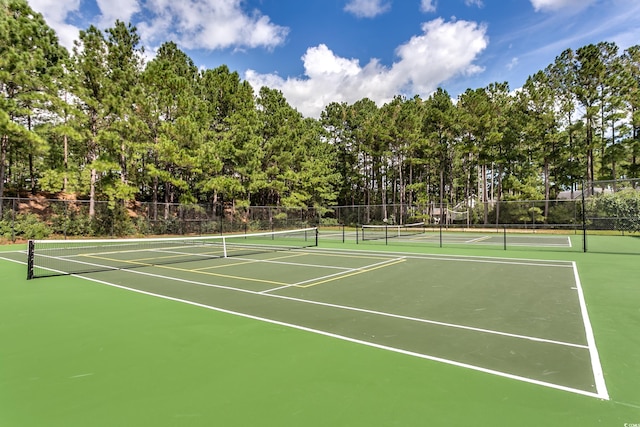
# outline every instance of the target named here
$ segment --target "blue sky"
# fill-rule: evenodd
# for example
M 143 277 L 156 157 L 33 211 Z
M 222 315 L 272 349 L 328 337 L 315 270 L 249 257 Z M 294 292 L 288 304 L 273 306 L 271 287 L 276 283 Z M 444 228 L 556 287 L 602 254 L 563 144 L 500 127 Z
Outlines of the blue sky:
M 636 0 L 62 0 L 28 0 L 33 9 L 42 13 L 47 21 L 57 32 L 62 43 L 70 49 L 80 30 L 92 24 L 104 29 L 119 19 L 137 26 L 149 59 L 163 42 L 174 41 L 202 68 L 214 68 L 224 63 L 257 88 L 262 85 L 281 90 L 291 105 L 307 116 L 318 117 L 326 104 L 333 101 L 352 103 L 367 96 L 381 105 L 397 95 L 428 97 L 437 87 L 443 87 L 454 98 L 467 89 L 484 87 L 493 82 L 507 81 L 512 89 L 520 87 L 528 76 L 546 67 L 564 50 L 602 41 L 613 41 L 622 49 L 640 43 L 640 3 Z

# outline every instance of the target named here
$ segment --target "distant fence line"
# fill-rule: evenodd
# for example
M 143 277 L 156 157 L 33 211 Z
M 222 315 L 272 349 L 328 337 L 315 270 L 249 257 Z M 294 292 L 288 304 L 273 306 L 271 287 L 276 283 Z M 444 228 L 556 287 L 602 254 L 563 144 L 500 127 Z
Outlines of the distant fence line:
M 4 222 L 16 221 L 20 214 L 36 215 L 40 220 L 50 226 L 55 234 L 66 235 L 94 234 L 99 235 L 220 233 L 242 231 L 293 228 L 311 225 L 329 226 L 336 225 L 357 226 L 363 224 L 406 224 L 418 222 L 434 225 L 444 224 L 500 226 L 506 224 L 532 228 L 577 226 L 582 224 L 582 204 L 580 200 L 522 201 L 493 202 L 487 204 L 487 222 L 483 222 L 485 205 L 477 205 L 473 208 L 452 207 L 435 203 L 420 205 L 404 204 L 332 206 L 320 209 L 304 207 L 251 206 L 245 207 L 219 203 L 202 205 L 141 202 L 133 202 L 122 205 L 99 201 L 95 203 L 95 216 L 89 228 L 89 202 L 85 200 L 48 199 L 35 197 L 4 197 L 1 202 Z M 546 204 L 548 208 L 548 216 L 543 216 Z
M 135 202 L 124 205 L 99 201 L 95 202 L 95 216 L 99 218 L 120 216 L 134 222 L 142 220 L 152 223 L 178 221 L 191 222 L 222 222 L 236 228 L 249 224 L 258 227 L 259 223 L 280 224 L 300 222 L 311 224 L 329 225 L 392 224 L 405 224 L 419 221 L 429 224 L 457 224 L 486 225 L 519 224 L 525 226 L 545 226 L 582 224 L 582 200 L 536 200 L 532 201 L 515 201 L 487 202 L 487 222 L 484 218 L 484 204 L 478 204 L 473 208 L 463 208 L 433 203 L 422 205 L 413 204 L 359 205 L 332 206 L 320 209 L 308 207 L 254 206 L 242 207 L 223 204 L 195 204 L 159 203 L 155 206 L 150 202 Z M 22 197 L 3 197 L 2 202 L 3 217 L 18 213 L 30 213 L 39 215 L 45 221 L 61 215 L 88 216 L 89 202 L 85 200 L 71 200 Z M 544 216 L 545 205 L 548 205 L 548 215 Z
M 640 231 L 640 180 L 620 180 L 601 182 L 585 183 L 584 188 L 565 193 L 562 198 L 554 200 L 492 201 L 482 203 L 475 200 L 455 205 L 435 203 L 332 206 L 321 208 L 265 206 L 242 206 L 229 203 L 187 204 L 141 202 L 111 203 L 104 201 L 95 201 L 95 217 L 89 218 L 89 200 L 50 199 L 35 196 L 23 197 L 3 197 L 0 201 L 0 237 L 13 239 L 17 236 L 26 235 L 25 228 L 40 234 L 52 234 L 64 236 L 112 236 L 180 234 L 208 234 L 263 230 L 300 228 L 314 225 L 325 226 L 343 225 L 353 227 L 365 224 L 408 224 L 420 222 L 430 225 L 447 226 L 537 228 L 561 229 L 606 230 L 632 233 Z

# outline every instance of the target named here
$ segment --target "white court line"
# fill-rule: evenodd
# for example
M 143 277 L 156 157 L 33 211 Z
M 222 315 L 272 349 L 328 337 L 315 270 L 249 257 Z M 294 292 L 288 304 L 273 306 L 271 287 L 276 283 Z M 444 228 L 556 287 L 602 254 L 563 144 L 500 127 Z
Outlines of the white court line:
M 26 263 L 22 261 L 16 260 L 9 258 L 7 258 L 0 256 L 0 259 L 6 261 L 15 263 L 19 264 L 26 265 Z M 25 253 L 21 251 L 16 251 L 13 253 L 21 253 L 19 252 Z
M 260 292 L 258 293 L 264 294 L 291 287 L 299 286 L 304 284 L 309 283 L 325 280 L 331 278 L 349 274 L 355 272 L 362 271 L 380 266 L 386 264 L 399 261 L 405 258 L 396 258 L 394 259 L 390 259 L 380 262 L 361 267 L 348 269 L 347 270 L 317 278 L 313 278 L 292 284 L 266 290 Z
M 586 311 L 586 304 L 579 279 L 575 262 L 571 262 L 573 267 L 578 289 L 585 327 L 587 334 L 588 346 L 508 333 L 434 321 L 351 307 L 271 294 L 263 294 L 259 292 L 224 286 L 205 283 L 184 279 L 132 270 L 121 270 L 124 272 L 154 277 L 197 285 L 217 288 L 263 296 L 366 313 L 460 329 L 546 343 L 579 348 L 588 348 L 590 352 L 597 393 L 582 390 L 528 378 L 441 358 L 351 338 L 323 331 L 229 310 L 181 299 L 158 294 L 108 282 L 78 274 L 71 275 L 79 278 L 139 293 L 210 309 L 217 311 L 298 329 L 369 346 L 457 366 L 508 378 L 601 399 L 610 400 L 604 381 L 604 377 L 599 360 L 592 329 Z M 1 257 L 0 258 L 23 265 L 26 263 Z
M 469 240 L 468 240 L 462 243 L 473 243 L 480 242 L 491 239 L 491 236 L 482 236 L 477 238 Z
M 574 274 L 583 321 L 588 345 L 593 373 L 596 384 L 596 389 L 599 396 L 603 399 L 609 400 L 609 397 L 599 356 L 591 323 L 588 315 L 586 303 L 581 283 L 578 272 L 576 263 L 573 261 L 573 266 Z
M 424 319 L 372 310 L 363 309 L 355 307 L 346 306 L 274 294 L 264 293 L 266 291 L 255 291 L 197 281 L 141 271 L 129 269 L 110 268 L 114 270 L 119 270 L 126 273 L 141 275 L 195 285 L 265 296 L 275 298 L 346 310 L 394 318 L 447 327 L 515 338 L 579 348 L 588 348 L 584 345 L 553 340 L 498 331 Z M 396 262 L 404 258 L 390 259 L 368 266 L 370 268 L 392 262 Z M 100 266 L 99 264 L 81 263 L 94 266 Z M 81 277 L 86 277 L 79 274 L 72 274 L 70 275 Z M 321 280 L 318 277 L 312 280 L 314 281 Z M 285 288 L 293 285 L 287 285 L 280 288 Z M 347 274 L 347 272 L 340 272 L 339 274 Z M 152 266 L 161 268 L 164 266 Z M 47 269 L 56 272 L 58 270 Z M 362 269 L 353 269 L 356 271 Z
M 265 291 L 255 291 L 197 281 L 135 270 L 127 269 L 121 269 L 122 272 L 141 275 L 195 285 L 246 293 L 287 300 L 340 309 L 406 320 L 446 327 L 467 330 L 501 336 L 559 345 L 578 348 L 588 348 L 584 345 L 553 340 L 498 331 L 461 325 L 418 318 L 371 310 L 348 306 L 298 298 L 281 295 L 262 293 Z M 388 260 L 373 265 L 380 265 L 397 260 Z M 74 276 L 85 277 L 80 274 L 73 274 Z M 155 266 L 161 268 L 163 266 Z
M 536 259 L 524 258 L 490 257 L 484 256 L 462 255 L 436 254 L 422 254 L 414 252 L 410 252 L 388 251 L 390 252 L 368 250 L 348 249 L 332 248 L 328 249 L 315 247 L 306 249 L 308 253 L 313 253 L 317 252 L 322 253 L 342 253 L 350 255 L 360 255 L 364 253 L 381 257 L 391 255 L 403 256 L 409 259 L 420 259 L 467 262 L 489 263 L 502 264 L 525 265 L 549 267 L 563 267 L 572 268 L 572 261 Z
M 329 332 L 303 326 L 230 310 L 182 299 L 140 290 L 80 275 L 74 275 L 78 278 L 126 290 L 159 298 L 187 304 L 216 311 L 223 313 L 296 329 L 350 342 L 415 357 L 469 369 L 506 378 L 569 392 L 595 398 L 608 399 L 599 393 L 595 393 L 583 390 L 556 384 L 485 368 L 469 364 L 401 349 L 372 342 L 353 338 Z M 273 297 L 273 295 L 264 295 L 269 296 Z
M 344 267 L 323 265 L 299 263 L 280 261 L 253 259 L 249 258 L 235 257 L 229 257 L 229 259 L 238 260 L 248 261 L 258 263 L 278 264 L 292 266 L 309 267 L 313 268 L 326 269 L 351 270 L 351 267 Z M 303 253 L 303 255 L 307 255 L 307 253 Z M 234 264 L 230 264 L 231 268 Z

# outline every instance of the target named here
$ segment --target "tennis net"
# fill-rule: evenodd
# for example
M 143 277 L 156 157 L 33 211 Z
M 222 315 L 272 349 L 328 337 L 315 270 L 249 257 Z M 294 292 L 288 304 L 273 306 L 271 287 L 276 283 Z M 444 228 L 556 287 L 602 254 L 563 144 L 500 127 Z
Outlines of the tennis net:
M 317 228 L 302 229 L 235 235 L 227 235 L 169 238 L 96 239 L 74 240 L 30 240 L 28 246 L 27 279 L 50 276 L 87 273 L 102 271 L 138 268 L 158 265 L 196 261 L 206 259 L 234 257 L 317 246 L 318 240 Z
M 425 232 L 425 226 L 424 222 L 399 225 L 362 225 L 361 231 L 362 233 L 362 240 L 377 240 L 390 238 L 394 238 L 413 235 L 420 234 Z

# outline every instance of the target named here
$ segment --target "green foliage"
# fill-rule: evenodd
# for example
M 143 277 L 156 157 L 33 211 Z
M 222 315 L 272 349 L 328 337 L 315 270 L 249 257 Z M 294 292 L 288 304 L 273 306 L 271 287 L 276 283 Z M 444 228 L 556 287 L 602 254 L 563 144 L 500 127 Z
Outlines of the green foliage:
M 0 236 L 6 240 L 25 239 L 43 239 L 52 235 L 52 230 L 47 224 L 42 221 L 38 215 L 30 213 L 21 213 L 15 214 L 12 210 L 4 213 L 2 220 L 0 220 Z
M 127 236 L 137 233 L 134 225 L 125 208 L 122 204 L 117 204 L 106 209 L 99 210 L 91 221 L 92 234 L 102 236 Z
M 56 193 L 62 191 L 64 187 L 64 172 L 56 169 L 51 169 L 44 171 L 42 175 L 39 180 L 39 184 L 41 189 L 46 192 Z
M 65 236 L 87 236 L 93 234 L 92 221 L 88 214 L 87 209 L 70 203 L 56 204 L 52 207 L 53 213 L 50 220 L 53 233 Z
M 581 203 L 566 202 L 554 204 L 550 207 L 547 219 L 547 224 L 579 224 L 582 222 L 581 211 L 582 213 Z
M 55 233 L 119 235 L 141 232 L 185 232 L 184 226 L 174 218 L 149 222 L 131 219 L 124 206 L 131 201 L 188 205 L 218 203 L 237 207 L 233 221 L 247 225 L 249 220 L 241 207 L 254 206 L 326 207 L 336 205 L 440 204 L 454 206 L 480 200 L 472 214 L 474 223 L 503 222 L 540 222 L 545 214 L 549 223 L 575 221 L 572 214 L 559 206 L 493 206 L 500 201 L 553 199 L 553 192 L 594 176 L 640 175 L 640 113 L 640 47 L 633 46 L 620 55 L 614 43 L 601 43 L 563 52 L 549 67 L 532 75 L 521 90 L 514 94 L 506 82 L 494 82 L 483 88 L 469 89 L 454 102 L 442 87 L 427 98 L 397 96 L 382 106 L 367 97 L 353 103 L 329 103 L 319 119 L 305 118 L 289 104 L 281 91 L 263 86 L 257 95 L 249 83 L 223 65 L 213 70 L 199 70 L 194 61 L 173 42 L 162 43 L 155 58 L 146 63 L 136 27 L 119 21 L 105 31 L 93 26 L 81 31 L 70 59 L 52 31 L 24 0 L 6 0 L 0 5 L 0 83 L 5 94 L 0 100 L 0 130 L 2 159 L 11 159 L 11 176 L 0 176 L 0 197 L 7 182 L 13 191 L 29 190 L 64 191 L 91 200 L 86 217 L 52 217 Z M 213 221 L 201 221 L 199 228 L 213 231 L 218 225 Z M 354 215 L 342 220 L 352 223 L 365 220 Z M 97 207 L 99 200 L 108 201 L 105 208 Z M 38 127 L 27 125 L 37 116 Z
M 35 191 L 37 177 L 34 165 L 39 166 L 40 160 L 47 152 L 46 141 L 34 130 L 32 117 L 55 114 L 58 104 L 56 100 L 62 77 L 62 66 L 66 59 L 67 53 L 59 44 L 54 30 L 48 27 L 41 14 L 35 13 L 25 0 L 9 0 L 0 2 L 0 90 L 3 94 L 0 98 L 0 159 L 5 162 L 11 154 L 13 169 L 28 171 L 28 180 L 19 175 L 7 178 L 5 164 L 0 166 L 0 198 L 4 195 L 5 182 L 28 182 L 29 190 Z
M 626 189 L 616 193 L 608 193 L 597 196 L 589 200 L 589 208 L 590 216 L 610 220 L 616 230 L 634 232 L 640 232 L 640 191 L 632 189 Z
M 337 226 L 341 225 L 337 218 L 321 218 L 320 221 L 320 226 L 328 227 Z

